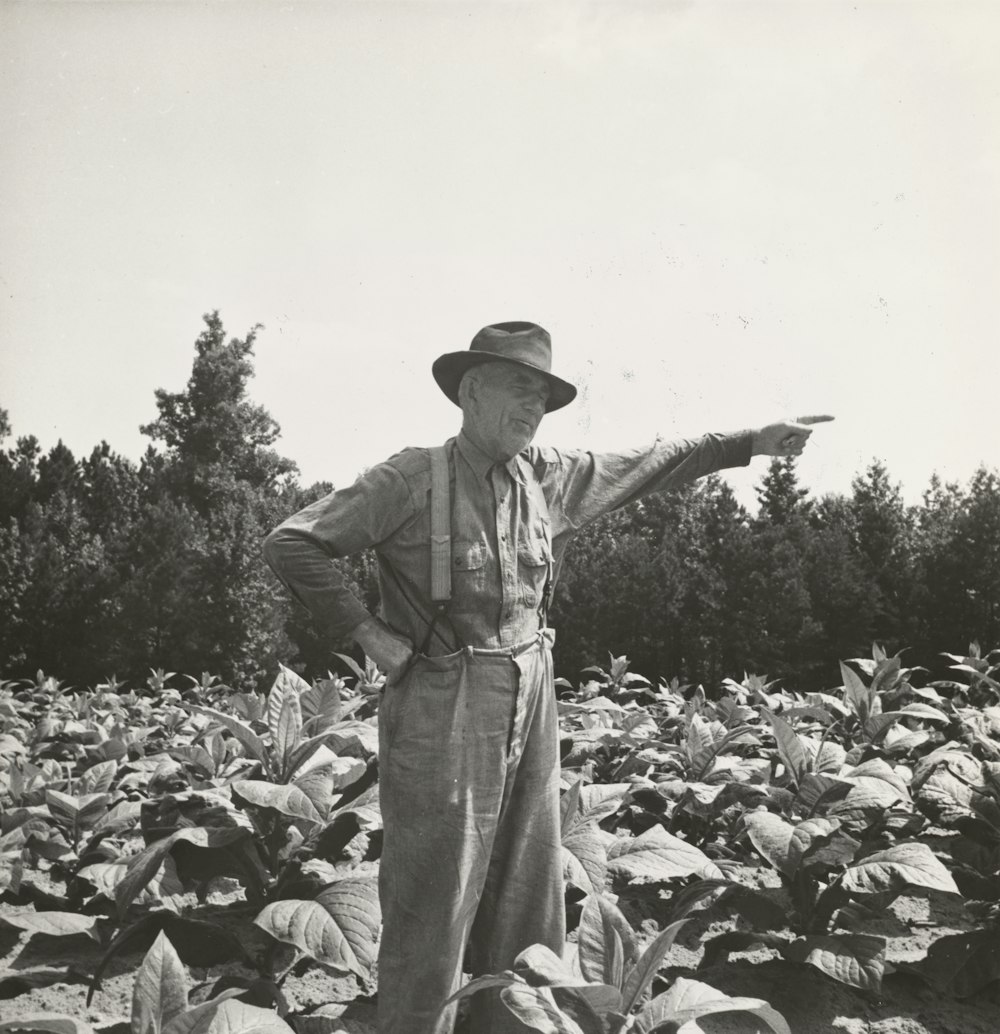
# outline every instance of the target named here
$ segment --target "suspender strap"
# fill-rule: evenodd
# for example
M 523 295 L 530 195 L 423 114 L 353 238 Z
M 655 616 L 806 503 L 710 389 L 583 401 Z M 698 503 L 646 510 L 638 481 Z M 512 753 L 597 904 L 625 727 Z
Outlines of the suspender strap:
M 546 562 L 546 576 L 544 585 L 538 610 L 541 628 L 548 628 L 548 623 L 549 609 L 551 601 L 554 571 L 554 564 L 552 559 L 548 558 Z
M 434 610 L 420 653 L 426 654 L 438 620 L 446 615 L 451 601 L 451 514 L 450 479 L 446 446 L 438 446 L 430 448 L 431 470 L 431 544 L 430 595 Z
M 450 483 L 447 454 L 444 445 L 430 448 L 432 482 L 431 493 L 431 599 L 435 606 L 451 601 L 451 522 Z

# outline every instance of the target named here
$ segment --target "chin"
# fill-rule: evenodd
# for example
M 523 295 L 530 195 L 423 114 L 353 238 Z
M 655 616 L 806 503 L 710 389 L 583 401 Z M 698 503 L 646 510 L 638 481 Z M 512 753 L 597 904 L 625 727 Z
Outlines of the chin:
M 526 449 L 531 442 L 531 438 L 509 439 L 498 451 L 502 462 L 507 462 Z

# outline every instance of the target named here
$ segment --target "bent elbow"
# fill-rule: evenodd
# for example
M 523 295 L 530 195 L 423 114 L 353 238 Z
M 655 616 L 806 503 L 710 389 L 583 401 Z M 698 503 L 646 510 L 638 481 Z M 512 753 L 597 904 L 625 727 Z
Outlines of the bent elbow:
M 283 527 L 279 526 L 270 532 L 263 541 L 262 552 L 265 562 L 276 574 L 280 575 L 283 551 L 283 547 L 287 541 Z

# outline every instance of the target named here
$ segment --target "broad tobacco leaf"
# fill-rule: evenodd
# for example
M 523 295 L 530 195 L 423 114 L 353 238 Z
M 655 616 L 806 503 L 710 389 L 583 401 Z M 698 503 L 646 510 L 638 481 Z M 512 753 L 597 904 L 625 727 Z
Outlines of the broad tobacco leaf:
M 368 767 L 364 761 L 358 758 L 350 757 L 336 757 L 328 766 L 332 772 L 333 782 L 333 791 L 337 792 L 343 790 L 357 782 L 367 772 Z
M 376 948 L 381 920 L 376 879 L 346 878 L 324 889 L 312 900 L 283 900 L 267 905 L 253 922 L 276 939 L 293 945 L 319 962 L 343 972 L 352 972 L 365 979 L 369 978 L 376 955 Z
M 844 681 L 845 697 L 848 704 L 861 721 L 865 722 L 869 717 L 875 697 L 875 693 L 873 689 L 865 685 L 859 676 L 842 662 L 840 662 L 840 670 Z
M 689 774 L 695 779 L 705 779 L 716 766 L 718 757 L 731 742 L 757 742 L 752 735 L 753 729 L 747 725 L 741 725 L 728 730 L 720 721 L 709 722 L 700 715 L 693 715 L 688 731 L 688 740 L 686 746 L 689 765 Z
M 549 988 L 517 983 L 505 987 L 500 993 L 501 999 L 512 1013 L 525 1025 L 544 1034 L 591 1034 L 558 1007 Z
M 944 826 L 952 826 L 960 819 L 972 815 L 973 789 L 969 784 L 978 785 L 983 781 L 981 764 L 966 751 L 956 747 L 944 747 L 921 759 L 915 767 L 912 784 L 915 801 L 922 810 Z
M 303 774 L 296 777 L 291 785 L 302 792 L 311 803 L 324 823 L 328 818 L 333 798 L 333 775 L 331 767 L 312 767 Z
M 578 825 L 596 824 L 618 811 L 626 794 L 634 787 L 631 783 L 597 783 L 585 784 L 578 778 L 571 783 L 561 799 L 562 830 L 565 834 Z
M 290 691 L 284 697 L 276 723 L 271 729 L 273 748 L 277 758 L 276 768 L 285 778 L 289 774 L 294 751 L 301 738 L 303 722 L 300 702 L 296 693 Z M 268 717 L 270 721 L 271 712 L 269 707 Z
M 584 984 L 585 980 L 571 968 L 569 964 L 544 944 L 534 944 L 523 950 L 515 959 L 513 971 L 531 986 L 571 986 Z
M 632 883 L 660 882 L 684 876 L 696 875 L 706 878 L 723 878 L 722 872 L 701 850 L 668 832 L 660 825 L 652 827 L 638 837 L 619 837 L 608 851 L 608 866 L 611 873 Z
M 763 1000 L 746 997 L 731 997 L 699 981 L 678 977 L 669 990 L 656 997 L 641 1010 L 636 1019 L 636 1030 L 644 1034 L 667 1034 L 701 1017 L 722 1012 L 747 1012 L 761 1019 L 777 1034 L 791 1034 L 790 1028 L 780 1013 Z M 702 1029 L 696 1025 L 685 1028 L 693 1033 Z
M 603 835 L 595 825 L 581 825 L 574 828 L 562 838 L 563 866 L 567 881 L 588 894 L 599 893 L 605 887 L 607 868 L 607 853 Z
M 870 855 L 846 869 L 841 878 L 841 885 L 853 894 L 874 894 L 899 890 L 906 886 L 916 886 L 958 894 L 958 889 L 951 875 L 926 844 L 910 843 L 897 845 L 887 850 Z
M 621 1029 L 611 1025 L 609 1017 L 618 1015 L 621 1008 L 621 994 L 616 988 L 601 984 L 586 984 L 579 986 L 555 986 L 550 988 L 553 999 L 564 1016 L 576 1023 L 585 1034 L 605 1034 L 608 1029 Z
M 840 825 L 837 820 L 825 818 L 806 819 L 793 826 L 771 812 L 755 812 L 744 815 L 744 823 L 752 843 L 765 860 L 784 875 L 791 877 L 799 870 L 803 857 L 809 852 L 828 842 L 837 831 Z
M 612 838 L 613 834 L 601 829 L 598 824 L 603 819 L 613 814 L 619 809 L 625 790 L 618 788 L 615 792 L 601 796 L 595 795 L 590 791 L 603 787 L 583 786 L 582 781 L 578 781 L 569 788 L 560 800 L 561 824 L 561 833 L 564 840 L 575 833 L 586 831 L 595 835 L 604 843 Z M 626 788 L 631 789 L 631 784 Z
M 139 904 L 164 904 L 168 907 L 174 908 L 173 899 L 184 895 L 184 888 L 179 878 L 172 858 L 167 857 L 161 868 L 136 895 L 134 901 Z M 112 901 L 115 901 L 116 889 L 127 874 L 130 859 L 122 859 L 114 862 L 99 862 L 82 868 L 77 874 L 93 883 L 98 893 Z
M 822 814 L 837 802 L 846 798 L 853 788 L 853 784 L 830 775 L 818 774 L 811 774 L 806 776 L 799 788 L 795 801 L 797 808 L 810 814 L 818 812 Z
M 160 1034 L 172 1018 L 187 1010 L 187 976 L 183 965 L 166 935 L 161 931 L 146 955 L 135 979 L 133 990 L 131 1022 L 132 1034 Z
M 266 723 L 272 737 L 273 742 L 277 745 L 280 739 L 278 732 L 282 712 L 288 699 L 293 698 L 299 706 L 299 715 L 302 716 L 301 705 L 299 699 L 302 694 L 309 691 L 310 687 L 308 683 L 293 671 L 283 665 L 279 665 L 279 673 L 268 694 L 267 700 Z
M 894 711 L 874 714 L 864 721 L 861 728 L 864 739 L 871 743 L 876 743 L 884 737 L 888 731 L 902 716 L 902 712 Z
M 881 758 L 874 758 L 842 774 L 840 778 L 852 784 L 852 788 L 845 799 L 836 803 L 831 809 L 831 814 L 844 816 L 850 818 L 863 819 L 866 812 L 884 812 L 898 802 L 910 803 L 908 786 L 898 773 Z
M 0 893 L 9 889 L 14 893 L 18 891 L 23 871 L 24 864 L 21 857 L 22 851 L 26 843 L 28 835 L 23 828 L 17 827 L 0 838 Z
M 801 739 L 787 722 L 770 712 L 765 713 L 772 727 L 776 742 L 778 755 L 789 778 L 796 787 L 800 786 L 810 769 L 810 763 L 806 748 Z
M 57 820 L 78 830 L 82 830 L 93 826 L 107 813 L 110 801 L 109 795 L 105 793 L 91 793 L 74 796 L 47 788 L 45 792 L 45 800 L 53 817 Z
M 632 968 L 638 957 L 638 946 L 632 929 L 626 918 L 611 900 L 601 895 L 592 895 L 587 901 L 582 912 L 578 932 L 578 955 L 580 968 L 584 976 L 591 982 L 607 984 L 619 988 L 623 986 L 625 973 Z
M 163 839 L 158 840 L 129 860 L 126 873 L 114 890 L 119 918 L 124 918 L 130 904 L 137 894 L 155 875 L 176 843 L 184 842 L 202 850 L 226 852 L 226 861 L 231 865 L 232 871 L 249 889 L 259 893 L 268 877 L 260 863 L 250 831 L 242 827 L 186 827 L 178 830 Z
M 235 998 L 227 998 L 211 1015 L 207 1022 L 203 1013 L 194 1027 L 185 1022 L 185 1016 L 178 1016 L 160 1034 L 295 1034 L 294 1030 L 273 1011 L 247 1004 Z M 205 1007 L 196 1007 L 200 1010 Z
M 205 747 L 198 745 L 181 744 L 170 748 L 168 752 L 172 758 L 182 763 L 186 769 L 192 770 L 203 779 L 208 779 L 215 775 L 218 767 L 215 759 Z
M 360 831 L 367 832 L 382 828 L 378 783 L 376 782 L 359 795 L 348 802 L 335 808 L 330 815 L 331 822 L 341 816 L 350 814 L 356 817 Z
M 107 760 L 91 766 L 80 775 L 80 787 L 86 794 L 103 793 L 110 790 L 118 769 L 118 763 L 113 760 Z
M 876 991 L 880 989 L 885 965 L 886 941 L 881 937 L 859 934 L 834 933 L 829 935 L 811 934 L 800 937 L 781 949 L 783 957 L 791 961 L 808 963 L 839 982 L 863 989 Z
M 544 945 L 534 944 L 520 953 L 514 964 L 514 973 L 530 986 L 551 988 L 556 1005 L 587 1032 L 604 1034 L 605 1027 L 600 1018 L 605 1013 L 622 1011 L 622 995 L 616 987 L 599 983 L 587 983 L 577 970 Z M 507 981 L 502 986 L 510 986 Z
M 315 748 L 306 759 L 298 764 L 293 773 L 296 781 L 315 768 L 329 768 L 335 777 L 335 789 L 341 789 L 355 782 L 366 770 L 365 761 L 355 757 L 339 757 L 322 742 L 322 733 L 317 739 Z
M 925 731 L 910 731 L 904 728 L 894 727 L 888 730 L 882 745 L 884 751 L 889 754 L 903 756 L 912 753 L 931 738 L 931 734 Z
M 646 993 L 664 958 L 673 944 L 680 930 L 688 920 L 681 919 L 666 927 L 647 947 L 639 959 L 627 974 L 622 991 L 622 1003 L 618 1010 L 627 1014 L 631 1012 Z
M 378 753 L 378 731 L 375 725 L 356 720 L 341 723 L 335 729 L 324 734 L 325 740 L 337 754 L 358 757 L 365 759 Z
M 0 1023 L 0 1031 L 4 1034 L 20 1034 L 20 1032 L 37 1032 L 37 1034 L 95 1034 L 94 1028 L 89 1024 L 80 1020 L 65 1016 L 54 1014 L 48 1014 L 39 1016 L 28 1016 L 15 1020 Z
M 300 698 L 305 729 L 309 735 L 320 733 L 335 724 L 342 712 L 341 691 L 345 685 L 343 680 L 334 678 L 321 680 L 314 686 L 302 692 Z
M 140 801 L 121 800 L 110 809 L 94 828 L 95 833 L 115 834 L 135 827 L 140 821 L 142 805 Z
M 220 725 L 232 734 L 243 747 L 247 757 L 264 765 L 268 763 L 268 753 L 263 739 L 245 723 L 229 715 L 215 709 L 198 705 L 184 704 L 185 709 L 191 712 L 208 717 L 216 724 Z
M 99 936 L 95 928 L 99 917 L 82 915 L 77 913 L 56 911 L 37 912 L 0 913 L 0 926 L 5 926 L 26 931 L 29 935 L 40 934 L 51 936 L 70 936 L 78 934 L 84 934 L 99 942 Z
M 297 786 L 289 784 L 277 784 L 260 780 L 240 780 L 232 784 L 233 792 L 249 804 L 259 807 L 271 809 L 289 817 L 308 823 L 318 824 L 322 821 L 322 817 L 310 798 Z
M 901 708 L 901 715 L 918 718 L 923 720 L 940 721 L 946 724 L 950 722 L 949 716 L 939 709 L 927 704 L 915 702 L 908 704 Z

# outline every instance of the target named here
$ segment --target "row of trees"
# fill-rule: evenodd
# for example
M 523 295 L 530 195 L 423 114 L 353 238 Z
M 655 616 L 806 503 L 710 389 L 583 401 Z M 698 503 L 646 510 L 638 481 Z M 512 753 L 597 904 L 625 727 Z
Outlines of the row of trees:
M 993 647 L 1000 641 L 1000 479 L 987 469 L 978 470 L 965 490 L 933 478 L 919 506 L 906 506 L 883 463 L 875 462 L 853 481 L 851 494 L 813 500 L 797 480 L 794 460 L 773 460 L 758 489 L 759 513 L 752 517 L 722 480 L 714 475 L 673 494 L 654 497 L 612 514 L 583 532 L 574 543 L 573 565 L 561 585 L 554 618 L 565 657 L 588 657 L 600 643 L 627 648 L 635 670 L 680 676 L 712 684 L 745 672 L 766 673 L 803 689 L 817 689 L 838 679 L 837 659 L 870 655 L 870 644 L 877 640 L 892 652 L 906 648 L 906 663 L 941 670 L 940 650 L 963 653 L 971 639 Z
M 22 437 L 0 457 L 0 669 L 6 676 L 32 674 L 40 667 L 78 682 L 94 682 L 115 673 L 134 678 L 156 665 L 195 675 L 207 670 L 244 685 L 268 677 L 278 660 L 296 652 L 284 626 L 296 631 L 295 615 L 261 562 L 260 539 L 288 513 L 330 487 L 316 485 L 311 496 L 297 485 L 295 464 L 272 449 L 280 431 L 273 418 L 247 398 L 256 328 L 244 338 L 227 340 L 218 313 L 212 313 L 198 339 L 191 377 L 183 393 L 156 392 L 157 418 L 141 429 L 153 441 L 139 465 L 112 451 L 105 441 L 79 462 L 61 442 L 43 456 L 34 437 Z M 11 433 L 6 414 L 0 410 L 0 441 Z
M 80 461 L 60 442 L 45 455 L 30 435 L 0 452 L 0 671 L 6 678 L 33 674 L 39 667 L 85 685 L 116 675 L 140 681 L 152 666 L 198 675 L 207 670 L 234 684 L 250 685 L 270 678 L 279 659 L 317 675 L 333 665 L 332 652 L 350 644 L 324 642 L 260 562 L 260 539 L 284 516 L 330 490 L 329 484 L 301 487 L 294 463 L 275 452 L 278 425 L 248 397 L 255 333 L 227 340 L 217 312 L 206 316 L 186 391 L 155 393 L 158 416 L 142 429 L 152 443 L 138 465 L 102 444 Z M 803 688 L 831 683 L 839 658 L 859 655 L 875 638 L 893 650 L 909 645 L 912 664 L 932 661 L 929 648 L 959 650 L 977 636 L 986 646 L 1000 642 L 1000 479 L 981 469 L 965 489 L 933 480 L 920 506 L 907 508 L 884 466 L 877 462 L 855 480 L 850 495 L 811 499 L 790 461 L 774 461 L 761 481 L 759 514 L 750 515 L 716 476 L 614 513 L 582 532 L 571 549 L 554 607 L 558 668 L 572 678 L 583 665 L 607 661 L 607 650 L 629 653 L 636 671 L 714 684 L 745 670 L 793 679 Z M 344 564 L 358 592 L 373 607 L 378 599 L 372 558 L 361 555 Z M 0 445 L 12 436 L 7 415 L 0 409 Z

